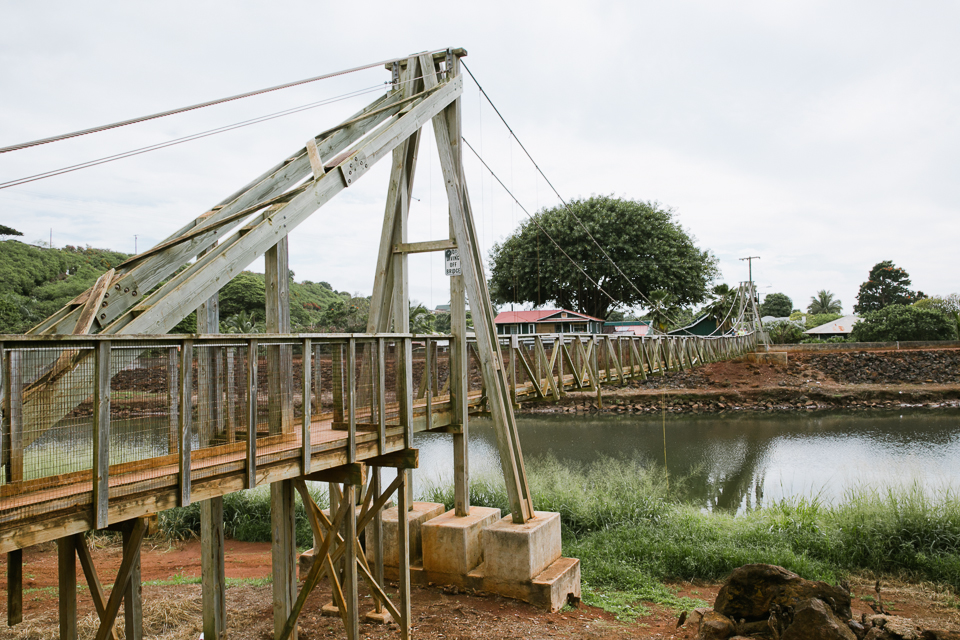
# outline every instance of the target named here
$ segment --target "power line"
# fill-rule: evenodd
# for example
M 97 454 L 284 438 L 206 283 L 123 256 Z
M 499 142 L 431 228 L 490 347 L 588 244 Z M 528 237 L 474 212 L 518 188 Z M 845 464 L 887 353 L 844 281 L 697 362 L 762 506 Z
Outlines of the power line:
M 0 148 L 0 154 L 19 150 L 94 133 L 130 125 L 228 102 L 302 85 L 351 73 L 397 62 L 408 59 L 405 57 L 386 60 L 296 81 L 205 102 L 148 115 L 50 137 Z M 442 49 L 426 53 L 432 55 L 446 49 Z

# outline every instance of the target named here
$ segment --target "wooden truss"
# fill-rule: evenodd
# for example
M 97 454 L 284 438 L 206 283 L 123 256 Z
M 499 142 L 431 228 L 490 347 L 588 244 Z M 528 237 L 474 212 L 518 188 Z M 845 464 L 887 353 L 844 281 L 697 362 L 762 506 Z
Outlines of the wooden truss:
M 407 254 L 456 248 L 460 251 L 463 275 L 451 278 L 451 355 L 450 394 L 452 403 L 457 515 L 469 514 L 467 389 L 466 302 L 470 301 L 487 406 L 494 423 L 513 520 L 521 524 L 534 516 L 504 364 L 501 358 L 461 157 L 460 102 L 463 86 L 459 60 L 464 50 L 448 50 L 444 53 L 415 55 L 388 64 L 395 82 L 388 92 L 345 121 L 308 139 L 304 146 L 158 244 L 103 275 L 94 286 L 28 332 L 34 335 L 163 335 L 196 309 L 199 333 L 218 333 L 217 291 L 259 257 L 266 257 L 267 332 L 286 333 L 290 330 L 287 284 L 287 235 L 332 198 L 360 180 L 376 162 L 390 157 L 391 169 L 380 247 L 376 264 L 368 334 L 409 333 Z M 357 575 L 366 581 L 376 602 L 399 622 L 405 637 L 410 626 L 408 554 L 400 553 L 401 602 L 397 606 L 386 597 L 382 578 L 382 559 L 369 566 L 357 549 L 356 532 L 376 520 L 389 495 L 399 489 L 402 514 L 411 506 L 410 468 L 401 469 L 396 481 L 380 492 L 378 464 L 373 463 L 374 474 L 364 494 L 359 518 L 352 508 L 358 489 L 354 480 L 339 478 L 330 487 L 341 506 L 328 519 L 308 496 L 302 478 L 271 483 L 274 548 L 275 633 L 278 638 L 296 637 L 296 620 L 304 599 L 323 576 L 329 577 L 350 638 L 357 638 Z M 64 399 L 87 397 L 115 374 L 120 365 L 94 350 L 62 351 L 48 361 L 34 358 L 32 371 L 19 371 L 24 387 L 16 390 L 18 421 L 29 425 L 34 439 L 72 410 Z M 406 234 L 422 126 L 431 121 L 449 202 L 449 237 L 411 244 Z M 204 629 L 207 639 L 220 637 L 224 626 L 222 498 L 212 498 L 202 502 L 204 598 Z M 281 345 L 268 348 L 271 415 L 280 415 L 270 434 L 293 431 L 291 349 Z M 292 519 L 294 490 L 299 490 L 306 504 L 317 543 L 317 562 L 297 597 Z M 97 599 L 102 622 L 98 640 L 111 635 L 122 588 L 116 588 L 107 603 Z M 190 455 L 181 455 L 181 505 L 190 502 Z M 205 393 L 205 380 L 216 380 L 217 361 L 200 362 L 198 398 Z M 397 364 L 398 374 L 411 378 L 411 342 L 406 340 Z M 190 415 L 180 415 L 180 451 L 189 451 Z M 399 398 L 402 425 L 413 423 L 413 397 Z M 89 357 L 102 380 L 96 385 L 80 364 Z M 69 566 L 67 548 L 82 548 L 73 536 L 62 543 L 63 567 Z M 190 375 L 179 380 L 180 397 L 191 396 Z M 191 345 L 185 342 L 180 354 L 188 371 Z M 94 501 L 107 505 L 106 479 Z M 99 410 L 109 412 L 109 400 L 94 401 Z M 7 558 L 14 572 L 20 564 L 15 553 Z M 130 574 L 118 576 L 117 585 L 129 584 Z M 412 432 L 408 429 L 404 445 L 409 449 Z M 130 535 L 143 535 L 137 524 Z M 333 568 L 344 557 L 341 571 Z M 18 451 L 32 443 L 21 441 Z

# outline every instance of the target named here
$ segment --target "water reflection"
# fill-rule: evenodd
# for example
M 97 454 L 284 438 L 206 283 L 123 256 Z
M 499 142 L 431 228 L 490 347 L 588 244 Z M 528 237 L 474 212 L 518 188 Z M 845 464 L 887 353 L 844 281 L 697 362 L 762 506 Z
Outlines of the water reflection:
M 735 510 L 787 496 L 817 496 L 827 501 L 841 498 L 846 490 L 856 485 L 881 486 L 918 481 L 928 487 L 960 486 L 960 466 L 954 462 L 960 457 L 960 410 L 912 411 L 905 412 L 692 415 L 668 416 L 664 424 L 659 417 L 559 415 L 524 417 L 519 420 L 521 443 L 526 457 L 551 454 L 559 459 L 588 463 L 602 456 L 639 457 L 650 465 L 666 466 L 673 481 L 682 477 L 689 500 L 706 508 Z M 489 420 L 471 421 L 471 472 L 499 470 L 493 429 Z M 449 441 L 442 436 L 420 435 L 422 474 L 450 477 Z

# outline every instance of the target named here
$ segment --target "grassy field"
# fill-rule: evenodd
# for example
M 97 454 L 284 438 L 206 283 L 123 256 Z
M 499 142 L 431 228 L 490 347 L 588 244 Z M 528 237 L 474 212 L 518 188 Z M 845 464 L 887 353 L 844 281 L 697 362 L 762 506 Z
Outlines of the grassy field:
M 638 461 L 605 459 L 588 466 L 563 464 L 552 458 L 528 460 L 527 468 L 536 509 L 561 513 L 564 555 L 581 559 L 585 601 L 627 617 L 642 613 L 644 601 L 682 608 L 700 604 L 678 598 L 668 585 L 674 581 L 720 580 L 742 564 L 761 562 L 781 565 L 809 579 L 819 579 L 834 583 L 853 573 L 932 582 L 955 590 L 960 589 L 960 501 L 952 488 L 933 493 L 918 486 L 885 489 L 863 488 L 852 491 L 835 505 L 808 498 L 786 499 L 737 514 L 705 511 L 684 502 L 683 481 L 665 482 L 662 470 L 645 468 Z M 261 490 L 225 496 L 226 534 L 241 540 L 269 540 L 269 492 Z M 471 487 L 471 504 L 509 509 L 502 478 L 474 478 Z M 199 508 L 195 506 L 161 514 L 162 527 L 170 536 L 180 537 L 199 530 Z M 453 506 L 453 486 L 424 486 L 424 499 Z M 309 527 L 298 502 L 298 543 L 305 548 L 311 544 Z

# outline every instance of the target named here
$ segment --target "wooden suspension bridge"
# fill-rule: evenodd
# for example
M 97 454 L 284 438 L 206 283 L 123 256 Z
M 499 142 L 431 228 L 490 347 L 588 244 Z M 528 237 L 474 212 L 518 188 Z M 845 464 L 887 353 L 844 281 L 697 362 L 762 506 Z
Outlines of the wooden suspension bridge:
M 13 626 L 22 620 L 22 549 L 46 541 L 57 541 L 60 572 L 60 634 L 67 640 L 77 636 L 76 561 L 79 557 L 99 618 L 98 640 L 114 639 L 121 602 L 127 640 L 141 637 L 139 552 L 149 514 L 196 502 L 201 504 L 204 631 L 206 639 L 220 638 L 225 628 L 222 495 L 269 484 L 271 496 L 275 638 L 294 638 L 304 600 L 323 577 L 328 578 L 349 639 L 359 638 L 359 583 L 365 582 L 377 611 L 391 614 L 405 639 L 410 636 L 410 535 L 406 518 L 398 518 L 398 598 L 388 598 L 384 574 L 382 512 L 394 494 L 401 514 L 412 506 L 411 477 L 419 462 L 413 434 L 424 431 L 449 433 L 454 443 L 455 517 L 469 516 L 469 415 L 486 414 L 493 419 L 513 522 L 521 525 L 535 518 L 513 411 L 522 399 L 558 399 L 570 390 L 591 389 L 601 401 L 601 385 L 658 375 L 755 350 L 756 332 L 715 337 L 497 336 L 460 155 L 461 50 L 451 49 L 388 62 L 393 88 L 348 120 L 307 140 L 306 145 L 157 245 L 104 274 L 92 288 L 26 334 L 0 337 L 4 421 L 0 430 L 0 549 L 7 557 L 7 622 Z M 366 334 L 290 334 L 287 235 L 309 216 L 386 157 L 392 167 Z M 451 277 L 451 334 L 415 335 L 409 332 L 408 254 L 457 248 L 463 259 L 463 274 Z M 408 238 L 408 214 L 422 126 L 432 123 L 449 201 L 450 234 L 445 239 L 411 242 Z M 220 336 L 217 291 L 261 255 L 266 263 L 267 334 Z M 84 541 L 85 532 L 103 528 L 123 531 L 123 560 L 108 595 Z M 294 514 L 294 494 L 302 497 L 315 538 L 314 562 L 298 591 Z M 330 511 L 321 510 L 306 487 L 308 481 L 330 483 Z M 165 334 L 196 309 L 199 335 Z M 467 338 L 466 302 L 470 300 L 476 337 Z M 380 474 L 384 467 L 398 470 L 388 485 Z M 370 554 L 360 551 L 363 531 Z

